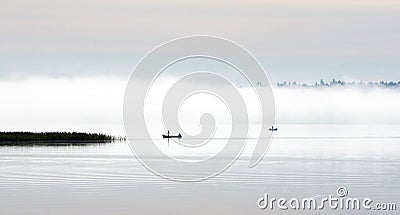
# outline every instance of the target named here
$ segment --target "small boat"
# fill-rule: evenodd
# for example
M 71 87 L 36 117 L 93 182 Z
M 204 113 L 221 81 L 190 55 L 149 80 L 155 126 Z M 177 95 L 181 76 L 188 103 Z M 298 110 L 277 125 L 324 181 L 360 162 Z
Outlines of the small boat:
M 172 138 L 180 138 L 178 139 L 182 138 L 182 135 L 180 133 L 177 135 L 170 135 L 170 133 L 168 129 L 168 134 L 166 135 L 162 135 L 163 138 L 169 138 L 167 139 Z
M 273 132 L 278 130 L 278 128 L 274 128 L 274 127 L 273 125 L 270 129 L 269 127 L 269 131 Z

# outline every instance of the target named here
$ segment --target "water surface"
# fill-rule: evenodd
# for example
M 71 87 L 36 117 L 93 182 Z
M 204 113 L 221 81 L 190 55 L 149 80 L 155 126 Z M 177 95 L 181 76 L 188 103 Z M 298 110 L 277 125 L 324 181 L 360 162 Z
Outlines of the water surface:
M 281 126 L 267 155 L 259 165 L 254 168 L 248 168 L 248 160 L 245 155 L 223 173 L 209 180 L 193 183 L 173 182 L 152 174 L 135 159 L 126 142 L 72 146 L 0 146 L 0 214 L 294 214 L 332 214 L 343 212 L 350 214 L 377 214 L 376 211 L 308 211 L 259 210 L 256 201 L 266 193 L 275 197 L 299 198 L 310 197 L 318 198 L 331 194 L 335 194 L 338 187 L 343 186 L 347 188 L 351 197 L 370 197 L 376 201 L 400 203 L 400 138 L 396 136 L 399 130 L 399 126 Z M 395 212 L 380 212 L 384 214 L 395 214 Z

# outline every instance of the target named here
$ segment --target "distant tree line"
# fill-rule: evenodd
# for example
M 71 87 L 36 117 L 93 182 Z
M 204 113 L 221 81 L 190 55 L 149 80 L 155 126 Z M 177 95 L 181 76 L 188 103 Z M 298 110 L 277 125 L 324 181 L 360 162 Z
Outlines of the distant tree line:
M 115 140 L 115 137 L 109 135 L 93 133 L 69 132 L 42 132 L 38 133 L 32 132 L 0 132 L 0 142 L 46 142 L 50 143 L 59 142 L 73 143 L 76 142 L 91 142 L 95 143 L 110 142 Z
M 364 87 L 374 87 L 391 88 L 395 88 L 400 87 L 400 81 L 390 81 L 368 82 L 360 81 L 356 82 L 356 81 L 349 82 L 338 80 L 333 79 L 329 82 L 325 82 L 322 78 L 320 81 L 310 85 L 305 83 L 299 83 L 295 81 L 291 82 L 287 82 L 287 81 L 277 83 L 278 88 L 279 87 L 302 87 L 309 88 L 330 87 L 341 87 L 345 86 Z

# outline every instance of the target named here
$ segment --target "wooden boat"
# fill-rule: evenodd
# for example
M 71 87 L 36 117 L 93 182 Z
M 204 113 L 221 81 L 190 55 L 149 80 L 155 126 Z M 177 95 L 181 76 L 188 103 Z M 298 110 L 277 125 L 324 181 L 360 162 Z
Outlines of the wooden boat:
M 278 128 L 274 128 L 274 127 L 273 125 L 270 129 L 269 127 L 269 131 L 273 132 L 278 130 Z
M 178 139 L 182 138 L 182 135 L 180 133 L 177 135 L 170 135 L 170 132 L 168 131 L 167 135 L 162 135 L 163 138 L 180 138 Z

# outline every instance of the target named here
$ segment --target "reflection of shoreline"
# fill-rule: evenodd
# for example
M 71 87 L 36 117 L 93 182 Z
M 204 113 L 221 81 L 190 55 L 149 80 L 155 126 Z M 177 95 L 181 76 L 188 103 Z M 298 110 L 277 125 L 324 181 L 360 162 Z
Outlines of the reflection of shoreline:
M 97 143 L 108 143 L 113 142 L 117 140 L 122 140 L 125 138 L 116 137 L 109 135 L 96 133 L 70 132 L 0 132 L 0 145 L 14 146 L 18 146 L 23 145 L 23 146 L 30 145 L 49 145 L 54 146 L 61 145 L 83 145 Z

